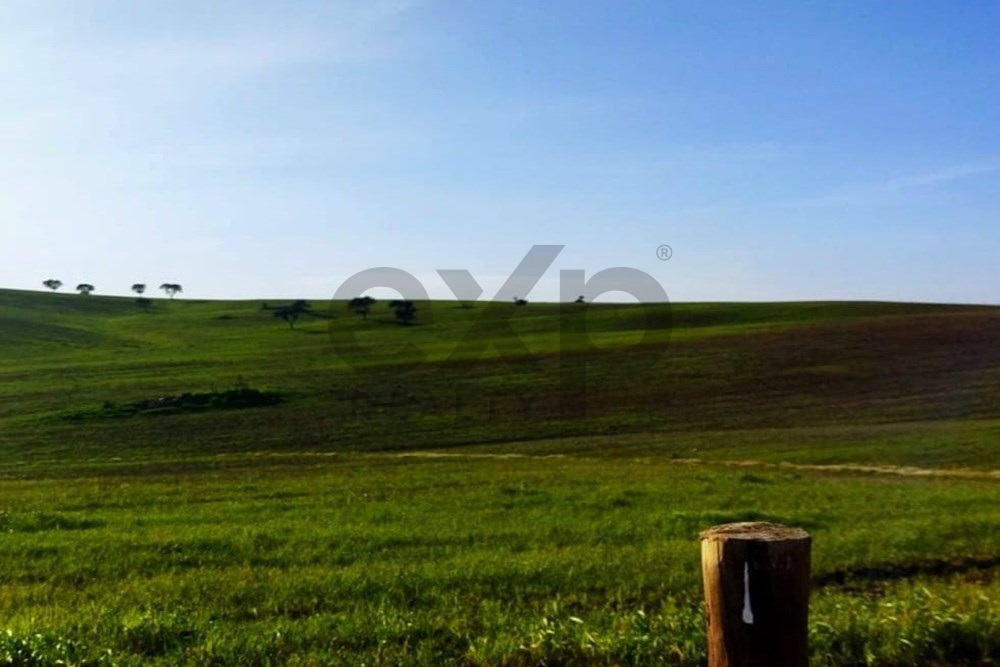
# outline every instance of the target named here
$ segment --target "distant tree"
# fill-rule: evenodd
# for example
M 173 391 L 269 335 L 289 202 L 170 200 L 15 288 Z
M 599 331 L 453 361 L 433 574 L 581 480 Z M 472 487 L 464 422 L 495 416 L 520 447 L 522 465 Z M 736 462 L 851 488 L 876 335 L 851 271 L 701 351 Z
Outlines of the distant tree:
M 302 314 L 311 313 L 311 306 L 307 301 L 299 300 L 289 305 L 276 308 L 273 313 L 274 317 L 284 320 L 288 324 L 290 329 L 294 329 L 295 324 Z
M 370 296 L 366 296 L 356 297 L 352 299 L 348 302 L 348 309 L 355 313 L 356 315 L 360 315 L 365 321 L 370 313 L 372 307 L 376 302 L 376 300 Z
M 164 283 L 160 285 L 159 289 L 163 290 L 172 300 L 176 294 L 183 292 L 182 286 L 180 284 L 168 283 Z
M 281 306 L 273 310 L 273 316 L 283 320 L 288 324 L 290 329 L 294 329 L 294 325 L 299 318 L 301 314 L 289 306 Z
M 581 304 L 585 303 L 585 297 L 581 294 L 574 302 L 574 303 Z
M 388 306 L 394 311 L 394 315 L 397 322 L 404 325 L 409 325 L 416 319 L 416 308 L 412 301 L 406 300 L 393 300 Z
M 76 286 L 76 290 L 82 295 L 89 295 L 96 289 L 93 285 L 85 283 L 81 283 Z
M 516 306 L 524 306 L 528 304 L 528 300 L 515 296 L 514 298 L 514 302 Z
M 55 279 L 46 279 L 42 284 L 46 287 L 53 291 L 60 289 L 63 284 L 62 281 Z
M 141 283 L 136 283 L 131 286 L 131 290 L 141 297 L 146 290 L 146 285 Z

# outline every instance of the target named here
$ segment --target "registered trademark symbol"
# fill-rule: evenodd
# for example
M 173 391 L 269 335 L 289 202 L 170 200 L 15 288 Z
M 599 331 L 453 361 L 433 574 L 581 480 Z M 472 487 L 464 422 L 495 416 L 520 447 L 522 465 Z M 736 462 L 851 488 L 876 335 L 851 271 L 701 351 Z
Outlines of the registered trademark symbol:
M 668 245 L 660 245 L 657 249 L 657 257 L 662 261 L 666 261 L 672 258 L 672 248 Z

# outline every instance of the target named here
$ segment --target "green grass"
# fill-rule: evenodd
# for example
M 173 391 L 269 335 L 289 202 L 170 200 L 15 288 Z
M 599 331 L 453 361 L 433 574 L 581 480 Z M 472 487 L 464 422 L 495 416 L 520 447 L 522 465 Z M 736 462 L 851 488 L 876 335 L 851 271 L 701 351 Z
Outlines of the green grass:
M 805 526 L 816 540 L 816 578 L 861 564 L 907 563 L 932 556 L 942 561 L 997 554 L 1000 505 L 992 482 L 720 470 L 715 467 L 583 458 L 503 459 L 477 457 L 440 460 L 378 454 L 301 457 L 209 457 L 180 466 L 110 467 L 76 478 L 8 482 L 2 490 L 0 616 L 14 637 L 64 637 L 93 659 L 107 653 L 124 664 L 261 664 L 296 659 L 309 663 L 535 664 L 544 661 L 653 664 L 676 656 L 672 664 L 699 664 L 704 652 L 696 534 L 708 524 L 762 518 Z M 951 631 L 977 637 L 971 657 L 995 655 L 999 631 L 996 604 L 980 598 L 999 589 L 976 580 L 981 571 L 951 579 L 879 588 L 884 581 L 851 580 L 848 593 L 824 586 L 817 595 L 813 625 L 826 664 L 842 664 L 872 649 L 892 664 L 884 646 L 894 637 Z M 890 627 L 889 619 L 899 615 L 921 617 L 921 628 Z M 947 612 L 939 627 L 921 615 L 928 605 Z M 929 656 L 941 647 L 932 642 L 899 654 Z
M 483 309 L 418 303 L 418 325 L 397 327 L 381 304 L 365 323 L 337 303 L 289 329 L 256 302 L 157 301 L 147 314 L 125 299 L 0 291 L 0 664 L 412 665 L 705 664 L 697 532 L 715 523 L 756 518 L 804 526 L 814 537 L 811 643 L 815 665 L 986 665 L 1000 662 L 1000 584 L 995 576 L 1000 548 L 1000 309 L 910 304 L 686 304 L 652 307 L 648 319 L 638 305 L 578 308 L 599 348 L 559 335 L 560 306 L 536 303 L 512 312 L 510 323 L 535 358 L 476 359 L 458 344 Z M 150 413 L 125 409 L 161 397 L 221 395 L 240 386 L 281 395 L 275 406 Z M 369 354 L 338 357 L 337 344 L 354 333 L 381 352 L 408 341 L 420 345 L 428 359 L 409 369 Z M 558 374 L 561 359 L 587 357 L 586 392 L 567 391 Z M 508 322 L 496 321 L 479 337 L 509 348 Z M 585 397 L 586 413 L 562 410 L 577 393 Z

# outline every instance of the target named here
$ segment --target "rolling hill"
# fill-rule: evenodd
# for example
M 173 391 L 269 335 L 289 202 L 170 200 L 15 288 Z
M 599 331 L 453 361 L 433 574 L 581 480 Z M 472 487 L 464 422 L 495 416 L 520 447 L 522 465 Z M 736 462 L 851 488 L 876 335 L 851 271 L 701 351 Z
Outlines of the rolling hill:
M 860 462 L 932 467 L 955 466 L 995 470 L 1000 461 L 1000 307 L 888 303 L 805 303 L 629 305 L 532 304 L 499 312 L 481 305 L 467 310 L 448 302 L 419 303 L 414 326 L 397 326 L 383 303 L 364 321 L 340 303 L 319 303 L 291 329 L 272 315 L 276 304 L 158 299 L 147 313 L 131 299 L 0 290 L 0 434 L 7 464 L 34 460 L 245 451 L 348 451 L 509 445 L 518 451 L 587 451 L 596 455 L 643 454 L 816 463 Z M 279 404 L 230 410 L 131 410 L 129 406 L 187 394 L 226 392 L 238 386 L 280 395 Z

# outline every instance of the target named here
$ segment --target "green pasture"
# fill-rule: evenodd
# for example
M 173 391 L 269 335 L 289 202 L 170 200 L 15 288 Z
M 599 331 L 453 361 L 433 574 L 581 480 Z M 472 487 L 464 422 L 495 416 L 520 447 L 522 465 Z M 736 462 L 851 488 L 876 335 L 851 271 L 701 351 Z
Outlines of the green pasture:
M 759 519 L 803 526 L 814 538 L 811 640 L 815 665 L 992 665 L 1000 661 L 1000 308 L 870 303 L 584 305 L 533 304 L 504 310 L 419 302 L 415 325 L 396 325 L 383 303 L 364 321 L 340 303 L 318 303 L 291 328 L 273 315 L 274 304 L 156 299 L 147 313 L 131 299 L 0 290 L 0 664 L 391 665 L 704 665 L 705 653 L 697 533 L 718 522 Z M 180 396 L 226 396 L 242 390 L 281 398 L 266 405 L 184 402 Z

